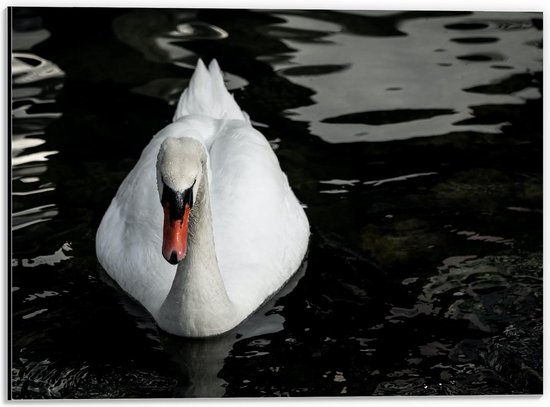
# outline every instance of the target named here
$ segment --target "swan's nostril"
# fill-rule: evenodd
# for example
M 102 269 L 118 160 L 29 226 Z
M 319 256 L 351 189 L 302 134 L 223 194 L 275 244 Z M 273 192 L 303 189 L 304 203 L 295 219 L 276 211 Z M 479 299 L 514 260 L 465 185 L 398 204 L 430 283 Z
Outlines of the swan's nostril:
M 172 253 L 170 257 L 170 259 L 168 259 L 169 263 L 174 264 L 174 265 L 178 263 L 177 255 L 176 251 L 172 251 Z

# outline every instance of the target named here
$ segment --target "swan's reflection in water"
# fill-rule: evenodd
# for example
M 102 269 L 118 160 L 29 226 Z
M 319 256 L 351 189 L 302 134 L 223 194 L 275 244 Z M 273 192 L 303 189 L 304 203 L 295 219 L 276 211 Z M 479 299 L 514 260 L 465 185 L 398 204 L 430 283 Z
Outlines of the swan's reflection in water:
M 307 270 L 307 258 L 298 270 L 279 292 L 278 292 L 241 324 L 227 333 L 214 337 L 197 339 L 177 337 L 166 333 L 158 329 L 149 314 L 137 303 L 127 298 L 126 294 L 121 291 L 106 273 L 102 273 L 102 279 L 120 292 L 120 299 L 128 313 L 138 321 L 138 327 L 150 332 L 146 336 L 155 341 L 160 341 L 160 345 L 167 351 L 171 358 L 180 367 L 183 378 L 182 393 L 177 395 L 183 397 L 224 397 L 227 382 L 219 376 L 227 358 L 231 356 L 231 351 L 237 342 L 272 334 L 284 330 L 285 319 L 281 313 L 282 307 L 276 303 L 294 289 Z

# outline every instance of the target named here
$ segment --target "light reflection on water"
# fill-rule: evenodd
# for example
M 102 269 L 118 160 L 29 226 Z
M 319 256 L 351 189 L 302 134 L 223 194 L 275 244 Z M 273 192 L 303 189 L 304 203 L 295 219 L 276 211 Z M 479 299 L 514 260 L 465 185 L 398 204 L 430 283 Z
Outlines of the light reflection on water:
M 51 62 L 44 59 L 36 55 L 27 53 L 13 53 L 12 56 L 11 66 L 14 84 L 26 84 L 50 78 L 63 77 L 64 73 L 60 68 Z
M 14 259 L 13 265 L 16 266 L 20 263 L 22 267 L 29 267 L 31 268 L 43 265 L 53 266 L 61 262 L 71 259 L 73 256 L 65 254 L 73 249 L 67 241 L 54 254 L 48 255 L 38 256 L 32 259 L 21 259 L 21 261 L 18 259 Z M 42 298 L 44 296 L 37 295 Z
M 14 253 L 12 258 L 14 331 L 13 392 L 14 398 L 50 397 L 312 396 L 343 395 L 535 393 L 541 390 L 538 332 L 541 328 L 541 182 L 537 111 L 541 100 L 542 42 L 540 13 L 425 13 L 369 11 L 319 11 L 84 10 L 59 9 L 42 18 L 39 11 L 28 11 L 17 18 L 14 31 L 12 168 Z M 307 262 L 287 288 L 232 333 L 200 342 L 171 337 L 158 330 L 150 316 L 116 287 L 96 263 L 93 237 L 104 210 L 151 135 L 169 121 L 181 90 L 186 87 L 197 58 L 218 58 L 228 87 L 270 142 L 308 214 L 313 232 Z
M 14 231 L 36 224 L 36 223 L 48 221 L 58 214 L 54 204 L 50 204 L 32 208 L 17 212 L 13 212 L 12 229 Z M 30 193 L 14 193 L 14 195 L 27 195 Z M 45 190 L 41 189 L 40 191 L 51 191 L 55 188 L 49 188 Z M 35 193 L 38 191 L 32 191 Z
M 470 31 L 452 24 L 456 17 L 449 17 L 407 20 L 397 27 L 405 36 L 381 38 L 351 35 L 335 24 L 322 24 L 322 31 L 326 33 L 322 42 L 302 42 L 291 38 L 283 41 L 294 50 L 288 61 L 273 66 L 294 83 L 315 89 L 314 100 L 318 103 L 292 110 L 295 119 L 307 122 L 312 133 L 329 142 L 385 141 L 432 135 L 441 135 L 456 131 L 473 131 L 499 133 L 503 124 L 461 126 L 456 123 L 472 117 L 471 107 L 484 104 L 506 104 L 523 103 L 525 98 L 540 98 L 540 92 L 517 94 L 485 94 L 466 91 L 476 85 L 502 81 L 517 73 L 541 69 L 540 50 L 534 47 L 525 46 L 525 42 L 540 40 L 540 35 L 524 15 L 512 14 L 504 20 L 499 13 L 484 13 L 480 18 L 467 18 L 465 24 L 473 24 L 478 21 L 491 21 L 490 25 L 475 31 L 475 36 L 498 34 L 499 41 L 495 43 L 456 43 L 456 37 L 467 38 Z M 327 123 L 327 119 L 355 112 L 375 113 L 379 111 L 415 108 L 419 106 L 429 109 L 453 108 L 453 114 L 415 121 L 373 126 L 349 123 L 344 127 Z M 293 67 L 323 66 L 327 61 L 346 68 L 327 75 L 298 76 L 285 74 Z M 286 22 L 277 26 L 285 27 L 290 26 L 306 27 L 317 24 L 315 19 L 281 13 Z M 478 63 L 492 63 L 495 58 L 511 67 L 506 73 L 492 69 L 480 69 Z M 488 61 L 473 62 L 460 59 L 473 54 L 490 56 Z M 515 30 L 526 30 L 525 35 L 517 36 Z M 446 74 L 440 74 L 444 63 Z M 329 100 L 329 104 L 321 102 Z
M 12 115 L 13 121 L 12 146 L 12 195 L 21 197 L 50 192 L 56 190 L 52 183 L 48 182 L 37 185 L 41 180 L 40 175 L 47 171 L 47 165 L 43 164 L 49 161 L 50 157 L 59 151 L 42 149 L 47 142 L 43 137 L 48 126 L 62 116 L 61 112 L 55 111 L 55 100 L 49 92 L 42 92 L 41 81 L 59 82 L 65 76 L 64 72 L 52 62 L 31 53 L 13 52 L 11 61 L 12 78 L 14 87 Z M 12 230 L 15 231 L 50 220 L 58 214 L 55 204 L 47 204 L 31 207 L 25 207 L 12 213 Z M 39 30 L 26 35 L 24 46 L 16 40 L 14 44 L 15 52 L 18 44 L 21 49 L 30 48 L 32 40 L 39 42 L 49 37 L 46 30 Z M 57 90 L 61 89 L 58 85 Z

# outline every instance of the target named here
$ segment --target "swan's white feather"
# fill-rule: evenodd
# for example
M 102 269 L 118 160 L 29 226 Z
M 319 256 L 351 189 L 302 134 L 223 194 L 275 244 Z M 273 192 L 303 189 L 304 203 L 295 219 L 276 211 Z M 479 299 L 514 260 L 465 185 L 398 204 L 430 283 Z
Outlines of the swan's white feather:
M 188 87 L 183 93 L 179 100 L 174 117 L 174 121 L 187 115 L 202 115 L 218 119 L 231 119 L 244 120 L 245 116 L 233 98 L 229 93 L 224 85 L 222 73 L 216 60 L 213 60 L 207 69 L 200 58 L 193 74 Z
M 201 142 L 208 153 L 208 174 L 215 247 L 220 271 L 228 296 L 235 306 L 238 321 L 243 320 L 286 282 L 298 268 L 306 252 L 309 236 L 309 225 L 306 215 L 291 189 L 274 153 L 264 136 L 253 128 L 223 84 L 222 74 L 216 62 L 211 63 L 208 71 L 200 60 L 188 88 L 181 96 L 175 115 L 175 121 L 157 133 L 143 151 L 141 157 L 121 185 L 106 213 L 97 232 L 96 247 L 98 259 L 111 277 L 155 317 L 168 293 L 176 272 L 176 266 L 169 264 L 161 255 L 163 214 L 158 194 L 155 164 L 162 141 L 170 137 L 191 137 Z

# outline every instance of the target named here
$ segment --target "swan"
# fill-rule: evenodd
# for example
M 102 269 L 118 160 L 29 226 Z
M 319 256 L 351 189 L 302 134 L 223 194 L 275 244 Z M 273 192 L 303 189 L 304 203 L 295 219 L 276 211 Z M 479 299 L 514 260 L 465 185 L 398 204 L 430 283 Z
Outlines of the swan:
M 124 291 L 144 306 L 153 317 L 160 328 L 172 334 L 187 337 L 205 337 L 222 334 L 234 328 L 280 289 L 299 268 L 306 253 L 310 232 L 307 216 L 291 188 L 270 145 L 264 136 L 252 127 L 248 115 L 242 111 L 224 85 L 222 73 L 215 59 L 207 66 L 199 59 L 188 86 L 181 95 L 172 122 L 155 135 L 143 151 L 135 166 L 123 181 L 100 223 L 96 237 L 96 252 L 99 263 Z

